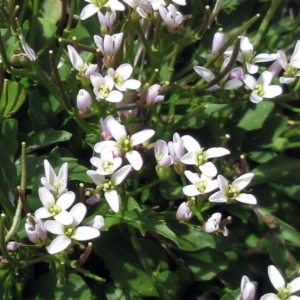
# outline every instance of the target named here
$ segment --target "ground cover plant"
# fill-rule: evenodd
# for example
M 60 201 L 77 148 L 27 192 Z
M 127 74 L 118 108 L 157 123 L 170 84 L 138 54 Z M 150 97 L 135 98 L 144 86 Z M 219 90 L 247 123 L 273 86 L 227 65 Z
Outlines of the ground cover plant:
M 0 4 L 0 226 L 0 299 L 104 299 L 111 300 L 150 299 L 293 300 L 300 299 L 300 232 L 299 204 L 300 198 L 300 121 L 299 116 L 300 80 L 299 1 L 281 1 L 117 0 L 2 0 Z

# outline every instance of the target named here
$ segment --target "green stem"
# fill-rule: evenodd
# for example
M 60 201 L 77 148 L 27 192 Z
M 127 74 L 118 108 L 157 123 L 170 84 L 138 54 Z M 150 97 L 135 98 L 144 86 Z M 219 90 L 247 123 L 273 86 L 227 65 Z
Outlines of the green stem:
M 15 233 L 17 232 L 19 225 L 21 217 L 22 207 L 22 202 L 19 196 L 16 210 L 11 227 L 9 231 L 7 233 L 5 237 L 5 242 L 8 242 Z M 26 144 L 27 143 L 23 142 L 21 148 L 21 187 L 24 192 L 26 188 L 26 173 L 27 175 L 26 168 Z
M 44 256 L 33 259 L 27 261 L 23 261 L 21 262 L 25 264 L 25 267 L 27 267 L 36 263 L 43 262 L 47 262 L 49 260 L 54 260 L 54 256 L 52 255 L 47 255 L 45 256 Z
M 14 259 L 9 253 L 6 246 L 5 235 L 5 214 L 1 214 L 0 221 L 0 247 L 1 253 L 5 260 L 9 263 L 17 267 L 23 267 L 25 266 L 23 262 L 20 262 Z
M 202 112 L 206 108 L 203 106 L 199 106 L 190 112 L 186 114 L 180 119 L 172 126 L 171 127 L 168 131 L 173 132 L 174 132 L 179 129 L 181 129 L 184 124 L 192 118 L 196 116 Z
M 154 39 L 153 46 L 154 51 L 157 51 L 159 46 L 159 37 L 162 21 L 162 19 L 160 15 L 158 13 L 156 20 L 154 35 Z
M 7 57 L 3 42 L 1 33 L 1 29 L 0 32 L 0 51 L 1 59 L 3 62 L 5 68 L 9 73 L 11 69 L 11 67 L 9 61 Z
M 18 17 L 19 23 L 22 24 L 23 22 L 24 16 L 26 12 L 28 4 L 28 1 L 30 0 L 23 0 L 23 4 L 22 5 L 21 10 Z
M 172 54 L 170 64 L 168 70 L 168 77 L 167 81 L 170 82 L 171 82 L 172 77 L 174 72 L 174 68 L 179 51 L 179 46 L 180 45 L 176 44 L 173 51 L 172 50 Z
M 31 17 L 30 26 L 30 34 L 28 38 L 28 44 L 33 46 L 36 36 L 36 30 L 38 26 L 38 19 L 39 7 L 40 5 L 39 0 L 33 0 L 33 9 Z
M 66 29 L 67 32 L 70 32 L 72 24 L 74 14 L 76 7 L 76 5 L 77 1 L 73 0 L 71 0 L 70 8 L 69 11 L 69 15 L 67 24 Z
M 300 109 L 298 108 L 296 108 L 286 103 L 282 102 L 278 102 L 278 104 L 287 109 L 289 109 L 289 110 L 294 112 L 300 114 Z
M 291 143 L 285 147 L 285 151 L 287 149 L 291 149 L 300 148 L 300 142 L 293 142 L 295 143 Z
M 257 32 L 253 43 L 255 49 L 256 48 L 259 46 L 263 35 L 268 27 L 271 20 L 275 12 L 279 5 L 280 4 L 282 3 L 282 0 L 271 0 L 271 4 Z
M 198 37 L 201 38 L 207 30 L 208 29 L 211 16 L 211 13 L 210 6 L 206 5 L 208 6 L 205 6 L 205 12 L 204 21 L 198 33 Z
M 62 286 L 63 286 L 65 282 L 66 274 L 65 261 L 63 260 L 62 259 L 59 263 L 59 269 L 57 273 L 58 280 L 58 284 Z
M 149 58 L 150 64 L 148 65 L 154 66 L 151 63 L 152 59 L 152 55 L 151 55 L 152 53 L 150 48 L 148 44 L 143 31 L 141 26 L 139 22 L 137 22 L 137 29 L 140 37 L 143 43 L 145 48 L 148 55 L 148 60 Z
M 6 117 L 1 115 L 4 113 L 8 100 L 8 80 L 6 79 L 4 79 L 4 81 L 2 93 L 2 97 L 0 97 L 0 98 L 2 101 L 0 103 L 0 120 L 4 117 Z
M 58 37 L 60 34 L 63 30 L 64 25 L 66 21 L 67 13 L 67 0 L 61 0 L 61 14 L 58 25 L 57 24 L 56 33 L 55 33 Z
M 131 192 L 127 193 L 128 198 L 129 197 L 137 194 L 142 192 L 147 189 L 152 187 L 160 183 L 162 181 L 158 179 L 156 179 L 156 180 L 148 184 L 141 186 L 143 187 L 138 188 Z

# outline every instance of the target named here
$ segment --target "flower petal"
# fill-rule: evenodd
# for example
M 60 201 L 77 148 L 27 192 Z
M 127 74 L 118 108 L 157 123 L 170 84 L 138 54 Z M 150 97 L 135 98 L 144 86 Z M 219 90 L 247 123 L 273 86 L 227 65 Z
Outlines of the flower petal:
M 255 205 L 257 204 L 257 200 L 256 199 L 253 195 L 249 194 L 242 193 L 240 194 L 234 199 L 242 203 L 246 204 Z
M 194 185 L 198 183 L 200 180 L 200 178 L 198 174 L 196 173 L 192 173 L 191 171 L 187 170 L 188 171 L 184 171 L 185 176 L 187 177 L 190 182 Z
M 207 159 L 212 158 L 220 157 L 230 154 L 230 151 L 228 149 L 221 147 L 212 147 L 214 148 L 210 148 L 206 150 L 207 158 Z
M 56 221 L 62 224 L 67 226 L 72 224 L 73 220 L 73 218 L 71 214 L 67 211 L 66 210 L 62 210 L 60 213 L 54 216 L 53 216 Z
M 199 66 L 195 66 L 194 69 L 197 74 L 202 77 L 205 81 L 209 82 L 215 78 L 215 76 L 212 71 L 203 67 Z
M 93 239 L 99 236 L 100 236 L 100 234 L 99 230 L 96 229 L 88 226 L 79 226 L 74 230 L 73 239 L 79 241 L 83 241 Z
M 82 203 L 78 203 L 74 205 L 70 211 L 70 215 L 71 214 L 73 218 L 73 222 L 72 225 L 76 226 L 81 223 L 84 218 L 85 215 L 87 210 L 85 205 Z
M 277 85 L 271 85 L 264 88 L 264 98 L 273 98 L 281 94 L 282 94 L 282 87 L 281 87 Z
M 259 299 L 262 300 L 281 300 L 276 294 L 272 293 L 269 293 L 264 295 Z
M 81 20 L 84 20 L 90 17 L 99 11 L 99 7 L 94 4 L 87 4 L 89 5 L 85 6 L 81 12 L 80 17 Z
M 243 81 L 248 88 L 252 90 L 255 88 L 256 83 L 256 79 L 252 76 L 248 74 L 245 74 L 243 77 Z
M 69 208 L 73 203 L 75 200 L 75 193 L 71 191 L 69 191 L 63 194 L 58 198 L 57 203 L 56 201 L 57 206 L 59 206 L 63 209 L 65 210 Z
M 228 202 L 227 201 L 227 199 L 221 191 L 219 191 L 215 193 L 210 196 L 208 200 L 210 201 L 208 202 L 224 203 Z
M 192 137 L 189 135 L 185 135 L 180 138 L 184 141 L 184 146 L 188 152 L 195 151 L 195 152 L 199 152 L 201 151 L 201 147 L 199 143 Z
M 284 279 L 278 270 L 275 266 L 272 265 L 268 267 L 268 274 L 271 282 L 274 288 L 278 291 L 281 289 L 285 288 L 285 283 Z
M 119 211 L 119 198 L 117 192 L 115 190 L 111 190 L 104 193 L 105 198 L 111 209 L 116 213 Z
M 206 175 L 207 176 L 211 178 L 216 176 L 217 174 L 217 169 L 213 163 L 211 162 L 208 162 L 204 163 L 205 164 L 199 166 L 200 171 Z
M 57 235 L 61 235 L 64 234 L 65 226 L 62 224 L 54 220 L 47 220 L 44 224 L 45 229 L 49 232 Z
M 44 187 L 40 187 L 38 190 L 39 197 L 44 207 L 48 209 L 48 208 L 50 205 L 55 203 L 55 201 L 54 197 L 48 189 Z
M 192 184 L 193 185 L 190 185 L 184 186 L 182 190 L 185 195 L 189 197 L 191 197 L 196 196 L 201 194 L 197 188 L 196 187 L 196 186 Z
M 111 118 L 107 118 L 106 124 L 109 131 L 113 137 L 117 142 L 119 142 L 126 138 L 126 132 L 123 126 L 117 121 L 112 117 Z
M 289 285 L 291 293 L 293 293 L 300 290 L 300 277 L 298 277 L 296 278 L 289 283 Z
M 142 168 L 143 162 L 142 158 L 139 152 L 135 150 L 132 150 L 128 152 L 127 151 L 125 155 L 127 159 L 133 168 L 134 170 L 138 171 Z
M 135 146 L 139 144 L 143 143 L 150 139 L 155 133 L 155 131 L 151 129 L 145 129 L 147 130 L 143 130 L 132 135 L 130 139 L 131 145 L 131 146 Z
M 51 243 L 48 248 L 49 255 L 50 254 L 55 254 L 60 252 L 66 249 L 71 243 L 71 239 L 69 238 L 65 235 L 58 235 Z
M 111 179 L 114 185 L 118 185 L 122 183 L 130 172 L 132 167 L 130 166 L 132 165 L 125 165 L 116 172 L 113 174 Z
M 242 175 L 235 180 L 234 180 L 232 184 L 236 187 L 239 191 L 245 188 L 251 181 L 254 176 L 254 173 L 247 173 Z
M 253 91 L 250 96 L 250 101 L 254 103 L 258 103 L 262 101 L 263 99 L 264 98 L 260 96 L 254 91 Z
M 52 215 L 48 210 L 47 208 L 43 207 L 40 208 L 35 211 L 35 217 L 39 219 L 43 219 L 47 218 L 52 217 Z

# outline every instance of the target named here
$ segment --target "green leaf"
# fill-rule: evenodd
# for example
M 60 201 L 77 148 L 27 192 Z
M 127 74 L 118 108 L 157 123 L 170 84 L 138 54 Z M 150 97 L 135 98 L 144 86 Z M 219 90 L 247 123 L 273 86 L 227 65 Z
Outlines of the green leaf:
M 17 136 L 18 132 L 18 123 L 16 119 L 7 119 L 0 123 L 0 141 L 4 141 L 6 149 L 9 149 L 8 153 L 11 162 L 14 162 L 15 156 L 19 145 L 18 144 Z
M 12 295 L 13 283 L 14 285 L 11 274 L 8 269 L 3 269 L 1 270 L 0 271 L 0 287 L 1 285 L 0 294 L 0 298 L 3 300 L 8 300 L 12 299 Z
M 237 126 L 246 130 L 246 131 L 257 130 L 255 129 L 260 129 L 268 116 L 273 109 L 274 107 L 274 103 L 270 101 L 261 101 L 260 103 L 256 104 L 249 103 L 248 105 L 248 109 L 242 118 L 237 125 Z
M 4 82 L 4 86 L 2 94 L 0 100 L 0 120 L 3 119 L 8 118 L 18 111 L 25 99 L 25 91 L 24 87 L 20 84 L 16 82 L 8 81 L 8 80 Z
M 279 182 L 282 180 L 286 180 L 290 177 L 296 177 L 299 175 L 300 165 L 300 160 L 288 157 L 277 156 L 266 163 L 257 167 L 257 168 L 251 170 L 255 175 L 253 179 L 250 184 L 250 186 L 254 186 L 259 184 L 273 182 Z
M 46 274 L 41 276 L 35 281 L 32 293 L 32 295 L 25 295 L 28 297 L 27 299 L 43 300 L 56 299 L 72 300 L 75 299 L 82 300 L 91 299 L 91 293 L 89 288 L 87 284 L 83 280 L 80 276 L 73 274 L 69 274 L 63 286 L 60 286 L 57 282 L 57 277 L 50 274 Z
M 105 260 L 105 267 L 109 270 L 110 274 L 114 281 L 115 285 L 123 290 L 137 296 L 150 297 L 158 297 L 157 292 L 151 278 L 146 274 L 138 256 L 130 241 L 130 239 L 124 231 L 117 227 L 112 227 L 109 231 L 102 234 L 100 239 L 96 240 L 93 247 L 98 256 Z M 139 240 L 140 245 L 144 250 L 148 249 L 150 251 L 145 255 L 147 258 L 147 263 L 154 266 L 156 264 L 153 260 L 159 259 L 160 255 L 156 255 L 161 251 L 156 245 L 145 240 L 146 241 Z M 152 250 L 154 246 L 156 250 Z
M 65 131 L 60 131 L 51 129 L 47 129 L 40 132 L 29 138 L 27 142 L 26 141 L 27 148 L 27 152 L 30 152 L 47 146 L 55 143 L 68 141 L 72 136 L 73 135 Z
M 60 20 L 61 16 L 61 5 L 62 7 L 61 1 L 57 0 L 44 0 L 41 4 L 41 10 L 42 14 L 45 19 L 53 24 L 55 24 Z

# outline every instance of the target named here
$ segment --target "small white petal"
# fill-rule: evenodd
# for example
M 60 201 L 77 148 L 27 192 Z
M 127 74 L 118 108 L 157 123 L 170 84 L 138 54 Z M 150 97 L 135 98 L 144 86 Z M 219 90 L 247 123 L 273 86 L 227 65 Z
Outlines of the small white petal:
M 289 288 L 290 286 L 291 293 L 293 293 L 300 290 L 300 277 L 298 277 L 296 278 L 289 283 Z
M 141 82 L 135 79 L 128 79 L 130 80 L 126 80 L 124 83 L 124 86 L 128 89 L 136 90 L 140 88 L 141 84 Z
M 106 140 L 108 141 L 104 141 L 96 143 L 94 147 L 94 151 L 97 153 L 101 153 L 103 148 L 106 146 L 110 148 L 112 151 L 116 151 L 120 149 L 119 148 L 116 141 Z M 124 139 L 126 136 L 126 131 L 125 134 Z M 122 135 L 121 138 L 123 137 Z
M 68 191 L 60 196 L 55 204 L 65 210 L 69 208 L 73 203 L 75 200 L 75 193 L 71 191 Z
M 126 80 L 131 76 L 133 69 L 131 65 L 127 63 L 121 65 L 116 69 L 116 73 L 120 75 L 124 81 L 125 80 Z
M 295 81 L 295 78 L 287 77 L 280 77 L 279 80 L 280 83 L 283 84 L 289 84 Z
M 151 138 L 155 133 L 155 131 L 151 129 L 145 129 L 147 130 L 143 130 L 132 135 L 130 139 L 130 142 L 132 146 L 136 146 L 137 145 L 145 142 Z
M 185 176 L 187 177 L 190 182 L 194 185 L 198 183 L 200 180 L 199 175 L 196 173 L 192 173 L 191 171 L 187 170 L 188 171 L 184 171 Z
M 203 67 L 197 66 L 195 66 L 194 69 L 197 74 L 201 76 L 204 80 L 208 82 L 212 81 L 215 77 L 215 76 L 212 71 Z
M 260 300 L 281 300 L 276 294 L 272 293 L 269 293 L 265 295 L 260 298 Z
M 186 185 L 188 186 L 184 186 L 182 190 L 185 195 L 189 197 L 191 197 L 196 196 L 201 194 L 197 188 L 196 189 L 195 185 Z
M 67 226 L 72 224 L 73 220 L 73 219 L 72 215 L 68 212 L 64 210 L 63 209 L 60 213 L 54 216 L 53 216 L 56 221 L 62 224 Z
M 184 141 L 184 146 L 188 152 L 195 151 L 195 152 L 199 152 L 201 151 L 201 147 L 199 143 L 192 137 L 188 135 L 185 135 L 180 138 Z
M 73 222 L 72 225 L 76 226 L 81 223 L 84 218 L 85 215 L 87 210 L 85 205 L 82 203 L 78 203 L 74 205 L 70 211 L 70 215 L 71 214 L 73 218 Z
M 116 172 L 113 174 L 111 179 L 114 185 L 118 185 L 122 183 L 130 172 L 132 167 L 130 166 L 132 165 L 125 165 Z
M 257 200 L 256 199 L 253 195 L 249 194 L 242 193 L 240 194 L 234 199 L 242 203 L 247 204 L 253 205 L 257 204 Z
M 213 178 L 211 177 L 215 177 L 217 174 L 217 169 L 213 163 L 211 162 L 208 162 L 204 163 L 205 164 L 199 166 L 199 168 L 203 174 L 204 173 L 207 176 Z
M 227 155 L 231 154 L 229 153 L 231 152 L 227 149 L 222 147 L 212 147 L 214 148 L 210 148 L 206 150 L 207 158 L 207 159 L 212 158 L 221 157 Z
M 117 192 L 115 190 L 111 190 L 104 193 L 105 198 L 107 201 L 111 209 L 116 213 L 119 211 L 119 198 Z
M 60 252 L 66 249 L 71 243 L 71 239 L 64 235 L 59 235 L 52 241 L 48 248 L 49 255 L 50 254 L 55 254 Z
M 254 173 L 248 173 L 244 174 L 239 177 L 235 180 L 234 180 L 232 184 L 236 187 L 237 187 L 238 190 L 241 190 L 245 188 L 251 181 L 254 176 Z
M 227 199 L 221 191 L 220 191 L 218 192 L 217 192 L 213 194 L 209 197 L 209 201 L 211 202 L 222 203 L 226 203 L 227 201 Z
M 54 197 L 48 189 L 44 187 L 40 187 L 38 190 L 39 197 L 44 207 L 48 209 L 48 208 L 50 205 L 55 203 L 55 201 Z
M 126 137 L 127 135 L 125 130 L 123 126 L 117 121 L 114 118 L 110 117 L 112 118 L 107 118 L 106 124 L 109 131 L 113 137 L 117 142 L 119 142 L 123 141 Z M 95 146 L 96 148 L 96 145 Z
M 256 80 L 253 76 L 246 74 L 243 76 L 243 80 L 245 84 L 248 88 L 252 90 L 254 89 L 256 84 Z
M 48 232 L 49 230 L 49 232 L 57 235 L 64 234 L 65 226 L 62 224 L 54 220 L 48 220 L 44 223 L 44 227 L 45 227 Z
M 198 163 L 197 156 L 196 152 L 188 152 L 180 158 L 180 161 L 185 164 L 190 165 L 197 165 Z
M 99 11 L 99 7 L 94 4 L 88 4 L 88 5 L 84 7 L 80 15 L 80 19 L 83 20 L 84 20 L 90 17 L 95 14 Z
M 282 88 L 280 86 L 276 85 L 271 85 L 264 88 L 264 98 L 273 98 L 281 94 L 282 94 Z
M 73 66 L 76 70 L 80 71 L 81 69 L 84 65 L 83 59 L 80 56 L 75 49 L 75 48 L 70 45 L 67 46 L 68 50 L 68 54 L 71 62 Z
M 275 266 L 272 265 L 268 267 L 268 274 L 271 282 L 274 288 L 278 291 L 281 289 L 283 289 L 285 287 L 285 283 L 284 279 L 278 270 Z
M 235 79 L 230 79 L 232 80 L 228 80 L 223 87 L 224 89 L 228 90 L 237 89 L 243 85 L 243 82 L 241 80 Z
M 291 295 L 289 299 L 290 300 L 300 300 L 300 297 L 299 296 Z
M 109 95 L 104 99 L 107 101 L 112 103 L 116 103 L 121 102 L 123 98 L 123 94 L 120 91 L 114 90 L 109 93 Z
M 93 181 L 96 185 L 100 185 L 105 179 L 105 176 L 104 176 L 100 174 L 96 171 L 92 170 L 88 170 L 87 173 L 87 174 Z
M 218 185 L 221 191 L 225 194 L 227 193 L 228 187 L 228 183 L 227 179 L 223 176 L 222 175 L 218 175 L 217 179 Z
M 259 67 L 253 64 L 251 64 L 247 62 L 246 63 L 246 67 L 249 74 L 255 74 L 257 73 L 259 68 L 257 68 Z
M 127 159 L 133 168 L 134 170 L 138 171 L 142 168 L 143 162 L 142 158 L 139 152 L 135 150 L 132 150 L 128 152 L 127 151 L 125 155 Z
M 39 219 L 43 219 L 47 218 L 52 217 L 52 215 L 48 210 L 47 208 L 43 207 L 40 208 L 35 211 L 35 217 Z
M 268 62 L 276 60 L 278 58 L 277 54 L 272 54 L 262 53 L 255 56 L 254 61 L 255 63 L 264 62 Z
M 88 226 L 78 226 L 74 231 L 74 233 L 72 237 L 74 240 L 81 241 L 90 240 L 100 236 L 100 234 L 99 230 L 96 229 Z
M 260 96 L 254 91 L 253 91 L 250 96 L 250 101 L 254 103 L 258 103 L 262 101 L 263 99 L 264 98 Z

